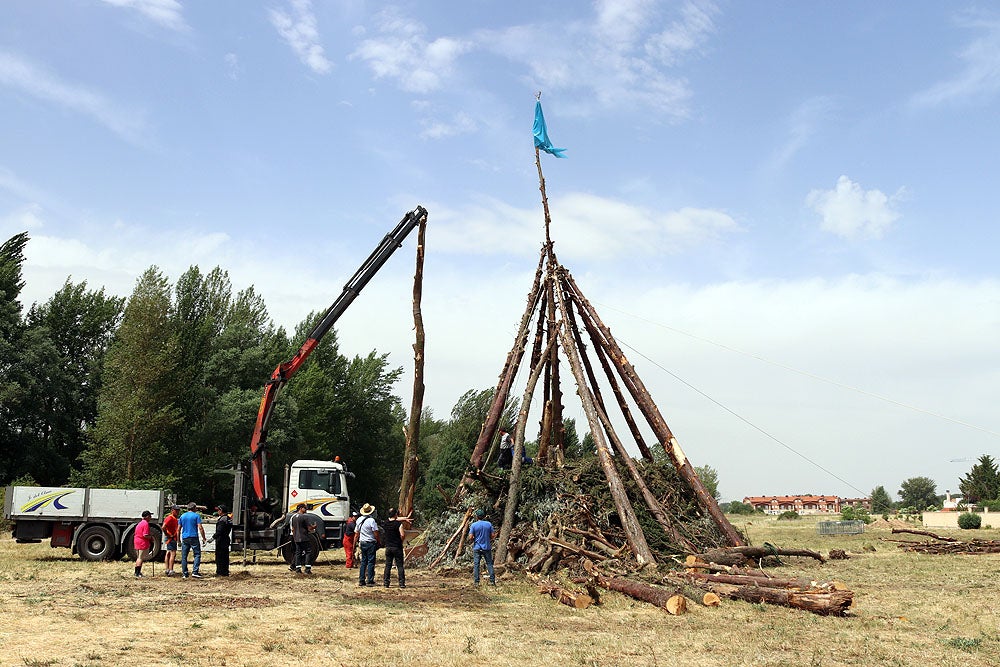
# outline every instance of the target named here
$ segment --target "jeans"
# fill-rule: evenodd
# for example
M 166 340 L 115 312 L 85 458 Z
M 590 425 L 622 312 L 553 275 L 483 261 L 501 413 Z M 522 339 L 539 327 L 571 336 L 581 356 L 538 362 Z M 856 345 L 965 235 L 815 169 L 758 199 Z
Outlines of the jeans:
M 403 549 L 394 547 L 386 547 L 385 555 L 384 586 L 389 587 L 391 571 L 394 562 L 396 566 L 398 581 L 401 586 L 405 586 L 405 575 L 404 566 Z
M 481 549 L 473 548 L 473 575 L 474 583 L 478 584 L 480 580 L 480 563 L 481 559 L 485 560 L 489 577 L 490 584 L 495 584 L 494 562 L 492 549 Z
M 200 541 L 198 537 L 182 538 L 181 563 L 182 574 L 186 577 L 188 573 L 187 564 L 188 553 L 193 550 L 194 554 L 193 567 L 193 572 L 196 574 L 200 573 L 201 551 Z
M 365 584 L 374 585 L 374 577 L 376 553 L 378 544 L 374 541 L 362 541 L 360 544 L 360 550 L 361 554 L 359 572 L 359 584 Z

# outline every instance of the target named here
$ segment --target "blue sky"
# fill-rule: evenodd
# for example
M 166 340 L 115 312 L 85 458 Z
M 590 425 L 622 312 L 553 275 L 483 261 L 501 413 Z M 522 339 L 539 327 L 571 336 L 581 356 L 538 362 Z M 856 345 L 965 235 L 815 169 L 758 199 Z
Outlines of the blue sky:
M 623 343 L 693 463 L 718 469 L 724 498 L 787 493 L 858 495 L 881 483 L 893 494 L 906 477 L 927 476 L 951 491 L 979 455 L 998 455 L 1000 379 L 996 157 L 1000 152 L 1000 11 L 974 3 L 515 2 L 385 3 L 306 1 L 27 0 L 0 4 L 0 237 L 28 230 L 25 305 L 47 299 L 68 277 L 127 296 L 140 272 L 155 263 L 173 280 L 191 264 L 227 269 L 237 289 L 252 285 L 264 295 L 275 321 L 288 327 L 327 305 L 385 232 L 418 202 L 429 209 L 424 310 L 428 336 L 427 403 L 442 418 L 466 389 L 493 386 L 511 344 L 542 239 L 542 218 L 531 138 L 534 95 L 541 90 L 551 138 L 570 159 L 543 159 L 557 253 Z M 384 351 L 410 370 L 412 239 L 337 325 L 345 353 Z M 584 423 L 583 412 L 567 398 L 567 413 Z M 409 378 L 399 389 L 408 405 Z

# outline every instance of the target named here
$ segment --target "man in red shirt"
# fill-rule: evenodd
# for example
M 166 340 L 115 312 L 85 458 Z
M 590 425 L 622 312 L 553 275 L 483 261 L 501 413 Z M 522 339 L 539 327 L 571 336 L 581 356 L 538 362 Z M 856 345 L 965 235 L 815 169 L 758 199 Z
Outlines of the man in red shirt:
M 134 576 L 138 578 L 144 577 L 141 571 L 144 561 L 150 557 L 152 543 L 150 537 L 150 531 L 149 520 L 152 516 L 150 511 L 147 510 L 142 512 L 142 518 L 135 528 L 133 541 L 137 556 L 135 564 Z
M 166 576 L 172 576 L 174 573 L 174 567 L 179 539 L 179 528 L 178 519 L 180 507 L 177 505 L 173 505 L 170 512 L 164 520 L 162 524 L 162 529 L 164 537 L 165 561 Z

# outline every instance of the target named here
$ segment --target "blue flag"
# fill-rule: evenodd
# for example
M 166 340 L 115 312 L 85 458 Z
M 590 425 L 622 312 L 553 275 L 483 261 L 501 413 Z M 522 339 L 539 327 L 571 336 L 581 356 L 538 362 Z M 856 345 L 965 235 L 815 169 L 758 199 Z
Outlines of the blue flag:
M 566 148 L 554 148 L 548 136 L 546 126 L 540 101 L 536 101 L 535 115 L 533 129 L 534 141 L 534 145 L 542 150 L 559 158 L 565 158 L 568 156 L 562 155 Z

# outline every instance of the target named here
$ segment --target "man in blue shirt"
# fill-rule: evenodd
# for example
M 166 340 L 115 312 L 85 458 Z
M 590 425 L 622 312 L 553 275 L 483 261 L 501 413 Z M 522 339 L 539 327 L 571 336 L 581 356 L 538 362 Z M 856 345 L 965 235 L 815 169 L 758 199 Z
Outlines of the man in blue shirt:
M 477 520 L 471 524 L 469 531 L 469 538 L 473 544 L 473 576 L 474 584 L 478 585 L 480 580 L 480 567 L 481 559 L 485 560 L 489 577 L 489 584 L 495 585 L 494 561 L 492 550 L 492 542 L 496 536 L 496 532 L 491 522 L 486 519 L 484 509 L 477 509 L 475 513 Z
M 182 545 L 181 563 L 182 575 L 184 579 L 189 578 L 187 562 L 188 552 L 193 550 L 194 554 L 192 577 L 201 578 L 200 570 L 201 554 L 201 544 L 204 544 L 206 539 L 201 516 L 196 510 L 197 506 L 193 501 L 187 504 L 187 511 L 181 515 L 178 521 L 180 526 L 180 534 Z

